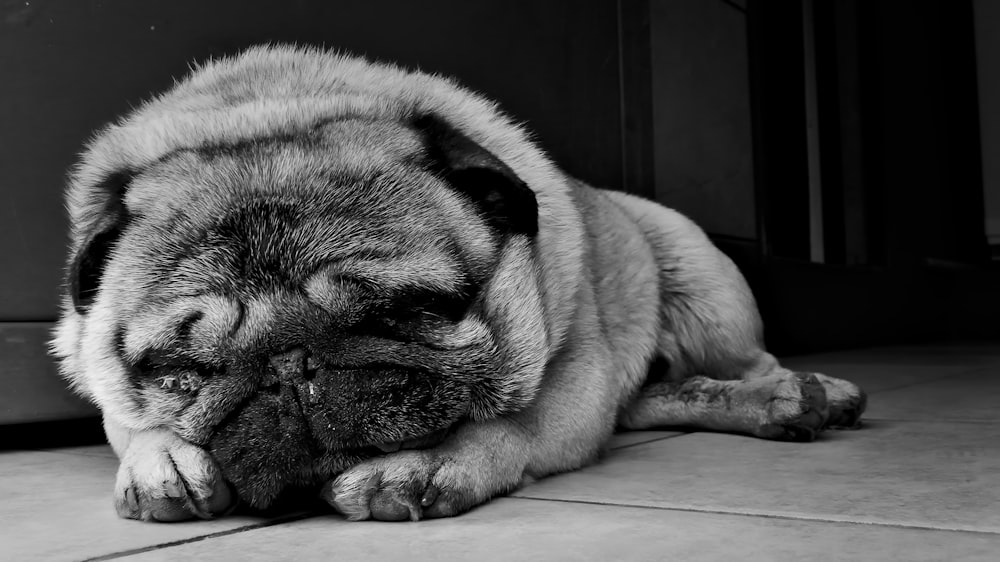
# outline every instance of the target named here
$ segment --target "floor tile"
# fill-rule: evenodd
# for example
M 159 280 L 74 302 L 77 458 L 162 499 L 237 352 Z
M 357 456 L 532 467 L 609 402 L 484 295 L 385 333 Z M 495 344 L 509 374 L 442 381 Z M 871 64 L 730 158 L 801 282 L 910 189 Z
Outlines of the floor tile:
M 1000 367 L 991 367 L 899 388 L 870 396 L 866 416 L 875 419 L 927 420 L 986 421 L 1000 422 Z
M 860 431 L 826 432 L 821 440 L 807 444 L 774 442 L 726 434 L 697 433 L 613 451 L 603 462 L 581 471 L 546 479 L 521 489 L 516 495 L 524 497 L 701 510 L 978 531 L 1000 532 L 1000 488 L 996 482 L 1000 469 L 1000 423 L 979 425 L 906 422 L 873 422 Z
M 686 432 L 674 431 L 625 431 L 614 434 L 607 448 L 611 450 L 659 440 L 684 435 Z
M 244 517 L 224 518 L 216 521 L 161 524 L 122 520 L 117 517 L 112 502 L 112 491 L 117 465 L 116 459 L 103 456 L 67 454 L 33 451 L 0 452 L 0 497 L 3 503 L 0 512 L 0 560 L 78 560 L 120 550 L 137 548 L 196 537 L 212 533 L 262 523 L 259 519 Z
M 901 528 L 624 507 L 511 499 L 500 499 L 456 518 L 409 523 L 349 522 L 331 515 L 144 552 L 125 558 L 131 561 L 169 561 L 191 559 L 222 559 L 239 554 L 240 559 L 267 560 L 612 560 L 908 560 L 993 560 L 1000 545 L 1000 535 L 913 530 Z
M 117 461 L 107 445 L 0 453 L 0 560 L 76 560 L 106 555 L 153 560 L 195 559 L 484 559 L 789 560 L 812 559 L 993 560 L 1000 549 L 1000 407 L 1000 345 L 948 345 L 895 347 L 786 358 L 782 363 L 797 369 L 818 371 L 858 382 L 870 393 L 867 427 L 857 432 L 829 432 L 812 444 L 778 443 L 731 435 L 658 431 L 620 433 L 612 439 L 606 459 L 588 469 L 543 480 L 458 518 L 414 524 L 349 523 L 333 515 L 277 524 L 262 518 L 238 517 L 209 522 L 157 524 L 119 520 L 110 502 Z

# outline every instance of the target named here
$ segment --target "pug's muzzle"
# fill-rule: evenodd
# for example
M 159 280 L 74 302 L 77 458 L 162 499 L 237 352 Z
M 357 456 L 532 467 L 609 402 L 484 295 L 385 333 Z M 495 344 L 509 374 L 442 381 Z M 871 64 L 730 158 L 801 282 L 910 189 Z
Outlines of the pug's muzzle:
M 180 414 L 183 436 L 192 442 L 205 445 L 240 498 L 254 507 L 267 507 L 288 487 L 319 485 L 361 460 L 404 447 L 417 448 L 438 442 L 452 424 L 484 407 L 483 381 L 488 379 L 489 357 L 476 360 L 477 350 L 466 347 L 450 349 L 362 334 L 373 329 L 369 326 L 352 326 L 312 308 L 286 313 L 254 348 L 223 343 L 213 366 L 199 362 L 183 346 L 146 352 L 133 371 L 134 380 L 150 392 L 164 393 L 187 404 Z M 200 323 L 212 323 L 197 311 L 177 327 L 180 332 L 195 331 Z M 207 409 L 226 414 L 221 419 L 203 414 Z
M 329 366 L 299 346 L 271 357 L 263 372 L 259 389 L 215 428 L 207 447 L 222 469 L 224 477 L 234 486 L 239 497 L 254 507 L 266 507 L 287 487 L 320 484 L 360 460 L 405 446 L 412 448 L 429 445 L 443 437 L 445 430 L 468 412 L 470 388 L 457 380 L 443 377 L 421 368 L 371 364 L 352 367 Z

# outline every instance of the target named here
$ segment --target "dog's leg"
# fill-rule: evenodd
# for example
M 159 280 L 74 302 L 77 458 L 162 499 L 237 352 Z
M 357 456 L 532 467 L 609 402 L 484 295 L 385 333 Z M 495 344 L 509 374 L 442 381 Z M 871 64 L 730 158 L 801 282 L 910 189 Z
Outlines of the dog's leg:
M 747 420 L 722 422 L 731 415 L 721 411 L 716 403 L 699 399 L 702 393 L 693 389 L 709 389 L 710 394 L 727 390 L 745 412 L 756 411 L 759 418 L 765 407 L 740 401 L 766 398 L 769 388 L 775 396 L 816 395 L 811 389 L 817 380 L 825 392 L 828 411 L 825 427 L 857 428 L 866 405 L 865 393 L 854 383 L 816 373 L 794 373 L 781 367 L 773 356 L 763 350 L 762 323 L 752 294 L 741 273 L 729 258 L 716 248 L 700 228 L 681 214 L 651 202 L 619 193 L 608 193 L 641 227 L 660 266 L 660 296 L 663 321 L 657 351 L 669 367 L 669 372 L 660 373 L 662 382 L 647 388 L 626 413 L 634 418 L 632 425 L 646 428 L 657 419 L 665 420 L 654 425 L 685 425 L 759 434 L 760 429 Z M 683 379 L 695 375 L 702 375 L 722 381 L 742 379 L 747 383 L 713 384 L 699 378 L 687 385 Z M 787 425 L 789 417 L 783 414 L 778 425 Z
M 760 361 L 740 378 L 725 380 L 696 376 L 675 382 L 664 381 L 648 385 L 620 415 L 619 424 L 627 429 L 645 429 L 653 427 L 688 427 L 749 434 L 770 439 L 812 441 L 821 430 L 829 428 L 855 428 L 860 426 L 860 417 L 866 405 L 866 394 L 853 383 L 816 373 L 793 372 L 780 366 L 770 353 L 760 352 Z
M 588 343 L 566 352 L 567 360 L 555 363 L 546 374 L 547 382 L 531 407 L 518 413 L 490 420 L 467 423 L 459 427 L 438 447 L 421 451 L 402 451 L 367 461 L 349 469 L 324 487 L 321 496 L 349 519 L 410 520 L 456 515 L 495 496 L 516 489 L 527 478 L 538 478 L 553 473 L 578 468 L 596 459 L 603 444 L 612 433 L 616 406 L 612 385 L 606 383 L 607 361 L 586 350 Z
M 181 438 L 169 429 L 129 430 L 105 416 L 104 424 L 107 437 L 120 460 L 114 493 L 115 508 L 122 518 L 162 521 L 177 521 L 195 518 L 209 519 L 224 514 L 235 504 L 235 497 L 226 485 L 216 464 L 203 449 Z
M 619 418 L 620 425 L 628 429 L 646 429 L 654 427 L 685 427 L 748 434 L 769 439 L 796 441 L 812 441 L 825 426 L 829 416 L 826 392 L 818 378 L 811 374 L 786 372 L 765 375 L 748 379 L 718 380 L 702 376 L 695 376 L 679 382 L 658 382 L 645 387 L 637 398 L 623 410 Z
M 347 470 L 323 487 L 320 495 L 339 512 L 352 520 L 376 519 L 386 521 L 415 520 L 456 515 L 499 494 L 515 489 L 522 481 L 526 455 L 527 438 L 523 430 L 506 418 L 478 422 L 468 422 L 456 428 L 441 445 L 427 450 L 404 450 L 368 460 Z
M 758 350 L 757 360 L 736 379 L 729 370 L 714 374 L 718 377 L 695 376 L 677 381 L 666 380 L 648 385 L 620 414 L 619 425 L 629 429 L 645 429 L 653 427 L 686 427 L 743 433 L 771 439 L 802 441 L 812 441 L 820 430 L 831 428 L 858 428 L 866 403 L 866 395 L 858 386 L 847 381 L 816 373 L 794 372 L 782 367 L 772 355 Z

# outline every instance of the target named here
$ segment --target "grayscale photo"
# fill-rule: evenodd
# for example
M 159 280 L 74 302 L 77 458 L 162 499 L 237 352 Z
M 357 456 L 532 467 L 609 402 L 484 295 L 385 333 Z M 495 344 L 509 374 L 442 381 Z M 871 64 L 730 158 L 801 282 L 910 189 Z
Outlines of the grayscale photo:
M 5 0 L 0 45 L 0 246 L 0 376 L 6 388 L 0 395 L 0 560 L 996 560 L 1000 549 L 1000 218 L 1000 34 L 1000 3 L 992 0 L 377 0 L 371 1 Z

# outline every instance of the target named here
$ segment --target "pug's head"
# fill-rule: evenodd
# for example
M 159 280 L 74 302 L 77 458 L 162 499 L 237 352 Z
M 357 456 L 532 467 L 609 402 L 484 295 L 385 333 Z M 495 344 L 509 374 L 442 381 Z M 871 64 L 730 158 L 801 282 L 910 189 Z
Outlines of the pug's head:
M 547 355 L 547 341 L 532 250 L 539 219 L 534 194 L 505 163 L 437 116 L 428 113 L 396 120 L 351 116 L 327 118 L 265 134 L 175 146 L 145 163 L 78 174 L 69 194 L 73 235 L 64 312 L 54 344 L 68 378 L 112 417 L 132 429 L 167 427 L 211 452 L 243 500 L 264 508 L 287 486 L 320 483 L 359 460 L 385 450 L 432 441 L 464 418 L 479 420 L 520 409 L 534 397 Z

